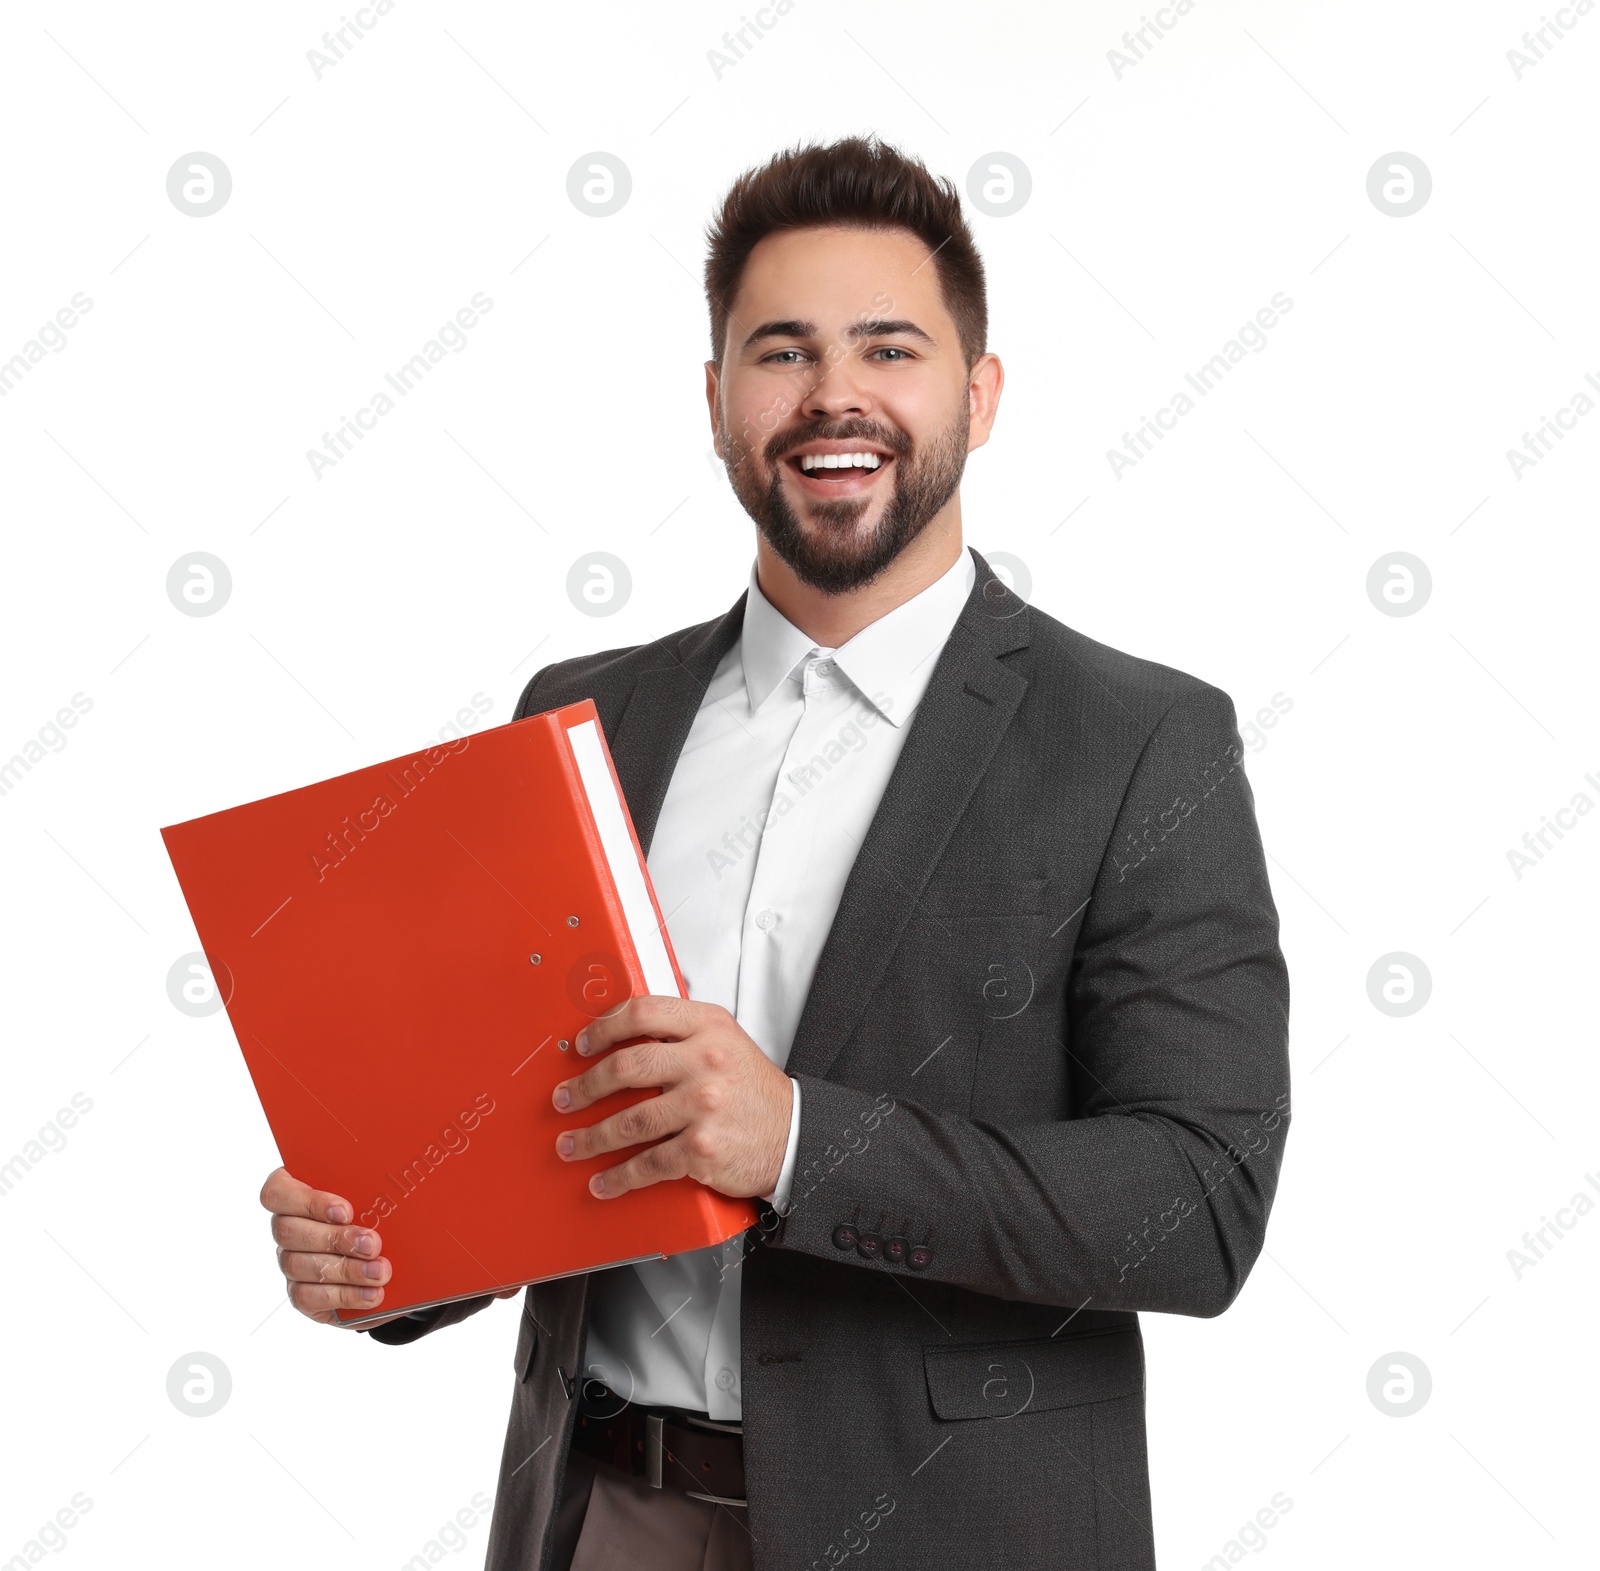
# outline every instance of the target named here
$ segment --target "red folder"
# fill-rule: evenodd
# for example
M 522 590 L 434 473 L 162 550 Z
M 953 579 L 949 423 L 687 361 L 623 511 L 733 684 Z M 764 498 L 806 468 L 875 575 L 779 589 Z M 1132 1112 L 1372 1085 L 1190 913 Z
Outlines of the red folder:
M 553 1086 L 585 1068 L 570 1044 L 584 1023 L 637 993 L 687 995 L 594 705 L 588 700 L 161 830 L 163 838 L 285 1167 L 298 1179 L 348 1198 L 362 1224 L 377 1228 L 394 1272 L 376 1311 L 340 1311 L 342 1325 L 536 1281 L 711 1246 L 754 1224 L 755 1209 L 684 1177 L 602 1201 L 587 1192 L 588 1179 L 623 1155 L 566 1162 L 554 1152 L 558 1132 L 586 1125 L 658 1091 L 627 1091 L 575 1116 L 553 1109 Z

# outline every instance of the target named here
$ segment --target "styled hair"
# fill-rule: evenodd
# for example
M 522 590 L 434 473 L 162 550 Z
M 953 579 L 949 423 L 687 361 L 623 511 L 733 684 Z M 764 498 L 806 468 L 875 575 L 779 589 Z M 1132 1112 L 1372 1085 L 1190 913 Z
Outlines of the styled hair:
M 902 228 L 918 237 L 931 253 L 945 307 L 955 323 L 968 370 L 986 349 L 987 311 L 984 267 L 963 214 L 958 190 L 949 178 L 932 176 L 924 164 L 871 137 L 846 137 L 826 146 L 811 142 L 780 153 L 735 179 L 707 232 L 709 248 L 704 274 L 710 316 L 713 359 L 721 362 L 727 339 L 729 313 L 751 251 L 765 236 L 780 231 L 815 227 Z

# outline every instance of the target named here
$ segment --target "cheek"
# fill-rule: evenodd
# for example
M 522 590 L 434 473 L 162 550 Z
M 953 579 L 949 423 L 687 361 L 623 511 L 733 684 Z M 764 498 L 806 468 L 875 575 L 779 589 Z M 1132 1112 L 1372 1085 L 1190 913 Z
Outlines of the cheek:
M 724 404 L 724 427 L 729 438 L 742 450 L 753 450 L 758 458 L 770 437 L 793 417 L 806 393 L 805 385 L 792 376 L 774 376 L 740 380 L 731 390 Z

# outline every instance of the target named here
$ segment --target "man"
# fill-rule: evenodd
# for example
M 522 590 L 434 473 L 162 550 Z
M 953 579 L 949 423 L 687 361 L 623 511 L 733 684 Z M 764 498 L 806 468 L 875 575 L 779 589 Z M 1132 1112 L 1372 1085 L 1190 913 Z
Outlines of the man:
M 517 1380 L 487 1561 L 493 1570 L 828 1566 L 871 1547 L 874 1567 L 1150 1567 L 1153 1562 L 1138 1311 L 1216 1316 L 1232 1302 L 1260 1250 L 1288 1127 L 1287 979 L 1231 702 L 1214 686 L 1101 646 L 1026 605 L 962 541 L 959 479 L 994 422 L 1004 376 L 985 344 L 984 276 L 953 186 L 873 140 L 787 152 L 735 182 L 713 227 L 706 274 L 714 346 L 705 381 L 717 451 L 758 533 L 749 587 L 726 615 L 647 645 L 560 662 L 528 683 L 517 716 L 592 697 L 600 712 L 692 999 L 635 998 L 586 1028 L 578 1045 L 590 1060 L 554 1093 L 572 1119 L 557 1148 L 576 1159 L 616 1154 L 590 1185 L 598 1204 L 687 1174 L 730 1195 L 762 1198 L 761 1225 L 717 1249 L 530 1286 L 515 1356 Z M 390 1268 L 347 1204 L 278 1171 L 264 1189 L 293 1303 L 313 1318 L 378 1303 Z M 374 1339 L 406 1343 L 483 1308 L 486 1297 L 382 1322 Z M 663 1093 L 608 1116 L 608 1093 L 642 1085 Z

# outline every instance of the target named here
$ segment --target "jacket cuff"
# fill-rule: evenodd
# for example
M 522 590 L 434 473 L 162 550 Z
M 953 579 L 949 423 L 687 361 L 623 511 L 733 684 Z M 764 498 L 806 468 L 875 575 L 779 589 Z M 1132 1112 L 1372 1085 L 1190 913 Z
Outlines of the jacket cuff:
M 495 1300 L 491 1293 L 476 1297 L 456 1300 L 421 1311 L 406 1312 L 396 1319 L 379 1326 L 358 1329 L 366 1332 L 376 1341 L 391 1345 L 404 1345 L 436 1330 L 457 1323 L 482 1310 Z

